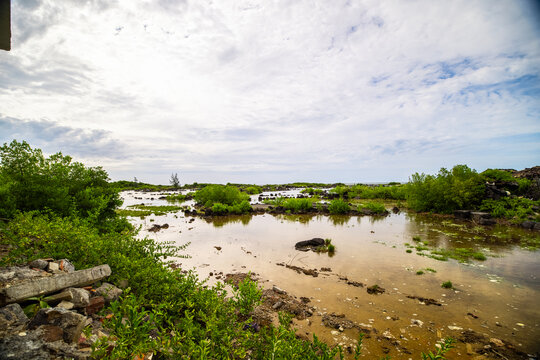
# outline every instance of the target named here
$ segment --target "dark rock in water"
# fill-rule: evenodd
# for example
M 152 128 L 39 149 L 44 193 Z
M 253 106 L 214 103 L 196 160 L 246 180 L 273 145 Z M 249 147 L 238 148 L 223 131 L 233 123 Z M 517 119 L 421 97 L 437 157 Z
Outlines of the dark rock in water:
M 373 285 L 367 288 L 367 292 L 370 294 L 381 294 L 385 292 L 385 289 L 380 287 L 377 285 Z
M 471 210 L 455 210 L 454 213 L 453 212 L 455 218 L 464 219 L 470 219 L 471 217 Z
M 396 206 L 395 205 L 392 209 L 392 211 L 395 215 L 396 214 L 400 212 L 400 209 Z
M 521 223 L 521 227 L 525 228 L 526 229 L 533 229 L 536 223 L 537 222 L 531 221 L 523 221 L 525 222 Z
M 486 212 L 471 212 L 471 217 L 473 221 L 481 225 L 492 225 L 496 224 L 496 220 L 492 218 L 491 214 Z
M 344 329 L 350 329 L 356 326 L 355 325 L 351 320 L 350 320 L 346 318 L 344 314 L 338 314 L 332 313 L 330 314 L 324 314 L 322 318 L 322 321 L 325 326 L 336 329 L 339 329 L 340 327 Z
M 162 225 L 156 224 L 155 224 L 150 228 L 147 230 L 150 232 L 157 232 L 161 230 L 161 229 L 165 229 L 169 228 L 169 225 L 166 223 Z
M 324 239 L 320 238 L 314 238 L 310 240 L 301 241 L 295 244 L 295 248 L 296 250 L 307 251 L 320 246 L 324 246 L 325 242 Z

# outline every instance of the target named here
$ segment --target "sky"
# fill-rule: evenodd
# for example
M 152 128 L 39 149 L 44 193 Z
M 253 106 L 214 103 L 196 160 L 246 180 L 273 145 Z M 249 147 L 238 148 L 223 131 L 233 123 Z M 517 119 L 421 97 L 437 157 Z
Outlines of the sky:
M 480 172 L 488 168 L 523 168 L 540 165 L 540 6 L 538 1 L 485 0 L 479 1 L 364 1 L 126 0 L 12 0 L 12 51 L 0 51 L 0 145 L 17 138 L 50 154 L 60 151 L 89 166 L 103 166 L 113 180 L 137 180 L 166 185 L 172 173 L 178 173 L 181 183 L 203 182 L 226 183 L 286 183 L 295 181 L 360 183 L 367 182 L 406 181 L 413 172 L 434 174 L 441 168 L 463 163 Z

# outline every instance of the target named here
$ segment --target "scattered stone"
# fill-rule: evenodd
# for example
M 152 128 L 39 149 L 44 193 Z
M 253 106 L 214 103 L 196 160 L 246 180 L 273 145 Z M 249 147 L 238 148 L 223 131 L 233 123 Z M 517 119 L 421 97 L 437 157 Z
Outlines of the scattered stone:
M 286 291 L 274 285 L 273 284 L 272 290 L 277 293 L 280 294 L 286 295 L 287 293 Z
M 58 263 L 54 262 L 49 262 L 47 267 L 48 271 L 52 272 L 59 271 L 60 269 L 60 267 Z
M 307 251 L 311 250 L 315 251 L 318 247 L 326 245 L 325 244 L 325 240 L 321 238 L 312 238 L 314 239 L 297 242 L 295 245 L 295 249 L 301 251 Z
M 87 290 L 80 288 L 71 288 L 67 289 L 67 291 L 70 295 L 70 302 L 73 303 L 73 304 L 75 308 L 79 308 L 86 307 L 90 302 L 90 294 Z
M 283 304 L 282 300 L 277 302 L 271 307 L 275 310 L 279 309 Z
M 73 303 L 69 301 L 63 300 L 55 307 L 62 308 L 68 310 L 70 310 L 74 308 L 75 307 Z
M 504 342 L 499 339 L 495 338 L 490 338 L 490 343 L 498 347 L 503 347 L 505 345 Z
M 63 259 L 58 261 L 60 270 L 61 270 L 68 273 L 72 273 L 75 271 L 75 267 L 70 261 L 66 259 Z
M 381 294 L 385 292 L 385 289 L 381 287 L 380 287 L 376 284 L 371 286 L 366 289 L 369 295 L 370 294 Z
M 214 246 L 215 249 L 219 251 L 223 250 L 222 249 L 222 247 L 218 246 Z
M 19 304 L 10 304 L 0 309 L 0 336 L 5 336 L 9 333 L 18 331 L 24 328 L 24 327 L 29 321 L 23 310 Z
M 467 315 L 470 316 L 475 319 L 478 319 L 478 316 L 470 312 L 468 312 Z
M 36 268 L 37 269 L 44 270 L 46 269 L 48 265 L 48 261 L 47 261 L 43 259 L 32 260 L 28 265 L 32 268 Z
M 161 229 L 165 229 L 169 228 L 169 225 L 166 223 L 162 225 L 156 224 L 155 224 L 150 228 L 147 230 L 150 232 L 157 232 L 161 230 Z
M 31 321 L 28 326 L 29 329 L 35 329 L 43 325 L 47 325 L 58 326 L 63 332 L 62 338 L 67 343 L 74 343 L 78 340 L 86 321 L 86 317 L 75 312 L 60 308 L 47 308 L 43 309 L 40 309 Z
M 464 330 L 463 329 L 463 328 L 456 326 L 448 325 L 450 326 L 447 326 L 449 330 L 458 331 Z
M 320 271 L 323 272 L 330 272 L 333 270 L 329 267 L 321 267 Z
M 111 284 L 107 283 L 103 283 L 101 286 L 96 289 L 96 293 L 99 295 L 104 297 L 106 303 L 108 304 L 119 299 L 119 298 L 123 292 L 122 290 Z
M 366 285 L 364 284 L 363 283 L 350 280 L 346 280 L 348 281 L 346 283 L 349 285 L 357 287 L 363 287 Z
M 426 305 L 431 305 L 442 306 L 442 304 L 436 300 L 434 299 L 429 298 L 425 298 L 420 296 L 411 295 L 407 295 L 406 297 L 412 299 L 416 299 L 420 301 L 422 303 Z
M 91 315 L 96 313 L 103 309 L 105 305 L 105 301 L 103 296 L 98 296 L 90 298 L 90 302 L 88 306 L 86 306 L 85 311 L 87 315 Z
M 338 314 L 332 313 L 330 314 L 324 314 L 322 318 L 322 321 L 325 326 L 336 329 L 339 329 L 340 327 L 344 329 L 350 329 L 356 326 L 355 325 L 351 320 L 346 319 L 344 314 Z

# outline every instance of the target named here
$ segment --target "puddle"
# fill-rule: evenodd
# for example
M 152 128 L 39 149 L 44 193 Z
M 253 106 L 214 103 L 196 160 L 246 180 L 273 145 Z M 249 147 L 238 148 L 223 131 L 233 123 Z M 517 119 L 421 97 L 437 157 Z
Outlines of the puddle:
M 329 344 L 353 345 L 360 327 L 344 328 L 343 332 L 323 325 L 323 318 L 331 313 L 342 314 L 355 324 L 374 328 L 369 337 L 364 339 L 363 358 L 373 358 L 388 355 L 395 359 L 419 358 L 420 351 L 433 350 L 437 341 L 447 336 L 463 338 L 449 354 L 449 358 L 467 357 L 467 351 L 482 349 L 486 343 L 477 343 L 467 330 L 489 339 L 494 338 L 514 345 L 518 350 L 531 354 L 540 351 L 540 308 L 537 301 L 540 296 L 540 253 L 523 249 L 516 245 L 521 238 L 528 237 L 538 242 L 538 234 L 515 228 L 505 227 L 485 228 L 438 218 L 401 213 L 379 218 L 369 217 L 295 216 L 249 215 L 208 219 L 185 217 L 182 212 L 150 217 L 129 219 L 142 226 L 141 236 L 148 236 L 161 241 L 174 241 L 180 244 L 191 242 L 186 251 L 192 258 L 178 260 L 183 269 L 194 269 L 202 279 L 208 278 L 210 283 L 217 282 L 215 274 L 253 271 L 266 289 L 275 285 L 298 298 L 307 297 L 316 309 L 310 318 L 294 321 L 299 333 L 310 336 L 314 333 Z M 416 245 L 415 236 L 420 236 L 420 242 L 429 243 L 428 248 L 472 248 L 486 255 L 486 260 L 461 263 L 455 260 L 441 261 L 417 254 Z M 330 238 L 337 249 L 335 254 L 295 251 L 295 242 L 315 238 Z M 158 193 L 124 192 L 125 206 L 136 204 L 166 205 Z M 368 294 L 366 288 L 375 284 L 386 290 L 381 294 Z M 318 270 L 317 277 L 294 271 L 294 267 Z M 154 224 L 170 226 L 155 233 L 147 230 Z M 451 281 L 454 289 L 442 289 L 441 282 Z M 503 237 L 508 243 L 501 243 Z

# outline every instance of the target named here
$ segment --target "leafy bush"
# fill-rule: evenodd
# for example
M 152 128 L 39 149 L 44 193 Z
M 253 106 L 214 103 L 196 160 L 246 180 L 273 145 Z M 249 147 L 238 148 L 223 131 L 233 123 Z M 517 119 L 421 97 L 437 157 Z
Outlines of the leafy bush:
M 320 195 L 324 193 L 324 190 L 317 188 L 316 188 L 309 187 L 302 190 L 301 193 L 310 195 L 311 196 L 316 195 Z
M 237 306 L 241 314 L 247 315 L 257 306 L 262 302 L 261 298 L 262 294 L 262 290 L 257 284 L 257 283 L 251 280 L 250 276 L 248 276 L 238 284 L 238 288 L 233 288 L 233 299 Z
M 294 213 L 305 212 L 312 210 L 313 206 L 313 201 L 309 199 L 302 198 L 300 199 L 291 198 L 289 199 L 285 199 L 283 202 L 282 206 L 287 210 L 289 210 Z
M 355 185 L 351 188 L 350 198 L 353 197 L 363 199 L 383 199 L 404 200 L 406 199 L 405 186 L 397 185 L 389 186 L 377 185 L 379 186 Z
M 417 211 L 432 211 L 442 213 L 449 213 L 457 209 L 474 208 L 478 206 L 482 200 L 485 192 L 483 178 L 473 170 L 464 165 L 457 165 L 453 167 L 452 171 L 442 168 L 436 176 L 415 173 L 411 177 L 409 182 L 406 187 L 408 206 Z
M 535 217 L 535 213 L 533 210 L 533 206 L 540 206 L 540 201 L 535 201 L 523 198 L 517 198 L 505 197 L 498 200 L 488 199 L 484 200 L 480 206 L 480 210 L 490 212 L 494 217 L 512 219 L 517 222 L 521 222 L 525 220 L 529 217 Z M 537 215 L 535 219 L 540 220 Z
M 244 189 L 245 192 L 252 195 L 259 194 L 263 191 L 262 190 L 261 187 L 253 185 L 254 186 L 249 186 Z
M 212 213 L 218 215 L 223 215 L 228 213 L 228 206 L 224 204 L 220 203 L 214 203 L 211 208 L 212 209 Z
M 211 208 L 213 214 L 217 215 L 234 214 L 238 215 L 247 213 L 253 210 L 250 204 L 246 199 L 240 203 L 232 205 L 232 206 L 220 203 L 214 203 Z
M 194 199 L 198 204 L 203 205 L 208 208 L 211 208 L 215 203 L 219 203 L 232 206 L 232 205 L 239 204 L 244 201 L 249 201 L 249 195 L 241 192 L 237 187 L 230 185 L 208 185 L 200 190 L 196 191 L 194 195 Z
M 360 205 L 359 206 L 360 210 L 364 208 L 369 210 L 376 214 L 382 214 L 386 212 L 386 208 L 385 208 L 384 204 L 376 202 L 367 202 L 367 203 Z
M 328 207 L 329 212 L 332 214 L 346 214 L 350 211 L 350 207 L 347 202 L 339 198 L 331 201 Z
M 331 195 L 332 194 L 336 194 L 341 198 L 345 198 L 345 199 L 349 198 L 349 193 L 351 190 L 348 186 L 344 185 L 339 185 L 334 188 L 330 190 Z
M 95 224 L 105 227 L 108 221 L 116 219 L 115 208 L 122 203 L 117 189 L 108 183 L 108 174 L 100 167 L 86 167 L 81 163 L 73 162 L 71 157 L 58 153 L 46 158 L 40 149 L 32 149 L 28 143 L 14 140 L 8 145 L 7 143 L 0 147 L 0 196 L 0 217 L 12 218 L 17 211 L 45 210 L 61 216 L 70 216 L 74 215 L 90 219 Z
M 451 281 L 445 281 L 447 282 L 443 282 L 441 285 L 442 288 L 450 289 L 453 288 L 453 285 Z

